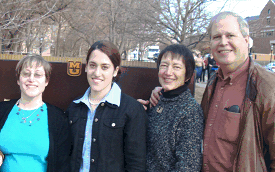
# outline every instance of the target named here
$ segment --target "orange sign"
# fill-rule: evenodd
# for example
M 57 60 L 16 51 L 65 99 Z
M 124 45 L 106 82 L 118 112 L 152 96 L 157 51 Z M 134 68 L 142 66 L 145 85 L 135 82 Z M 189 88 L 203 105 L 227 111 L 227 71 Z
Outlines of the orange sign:
M 70 76 L 80 76 L 81 74 L 82 66 L 82 62 L 78 61 L 74 62 L 75 61 L 68 61 L 67 66 L 67 74 Z

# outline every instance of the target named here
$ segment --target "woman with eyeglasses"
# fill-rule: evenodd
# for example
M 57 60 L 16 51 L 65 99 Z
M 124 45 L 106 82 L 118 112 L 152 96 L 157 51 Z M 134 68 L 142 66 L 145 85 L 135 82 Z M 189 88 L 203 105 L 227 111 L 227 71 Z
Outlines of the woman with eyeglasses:
M 69 158 L 71 142 L 69 132 L 69 123 L 62 110 L 50 104 L 43 102 L 42 95 L 50 79 L 51 68 L 50 64 L 38 55 L 29 55 L 19 61 L 16 67 L 17 84 L 19 85 L 21 91 L 21 95 L 20 99 L 0 102 L 0 150 L 2 153 L 0 155 L 3 162 L 0 168 L 0 172 L 19 172 L 17 171 L 32 172 L 34 171 L 39 172 L 65 172 L 69 171 Z

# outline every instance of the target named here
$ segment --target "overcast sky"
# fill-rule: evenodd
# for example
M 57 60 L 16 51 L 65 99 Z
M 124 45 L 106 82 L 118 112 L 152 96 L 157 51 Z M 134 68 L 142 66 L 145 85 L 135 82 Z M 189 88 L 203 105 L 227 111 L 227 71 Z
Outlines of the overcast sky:
M 260 15 L 260 13 L 265 6 L 269 0 L 219 0 L 212 2 L 208 2 L 209 6 L 208 5 L 208 10 L 213 13 L 213 15 L 217 14 L 224 5 L 226 1 L 226 4 L 222 11 L 231 11 L 236 13 L 245 18 L 249 16 L 255 16 Z

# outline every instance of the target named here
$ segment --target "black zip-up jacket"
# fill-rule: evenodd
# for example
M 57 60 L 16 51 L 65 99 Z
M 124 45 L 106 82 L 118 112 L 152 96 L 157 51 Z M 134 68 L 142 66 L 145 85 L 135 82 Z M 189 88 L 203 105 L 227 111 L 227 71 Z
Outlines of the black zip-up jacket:
M 70 164 L 69 166 L 70 158 L 70 151 L 71 145 L 70 132 L 68 120 L 65 116 L 64 112 L 60 109 L 54 106 L 47 103 L 46 102 L 48 113 L 48 118 L 49 140 L 49 150 L 47 160 L 47 172 L 69 172 L 70 170 Z M 0 102 L 0 132 L 3 127 L 7 119 L 10 112 L 17 101 L 18 100 L 10 100 L 12 101 L 8 101 Z
M 90 172 L 122 172 L 126 171 L 133 172 L 141 172 L 145 171 L 146 159 L 146 130 L 148 119 L 143 106 L 131 97 L 125 94 L 121 93 L 121 101 L 119 107 L 107 102 L 98 105 L 93 121 L 92 132 L 92 142 L 90 158 Z M 88 108 L 83 102 L 77 103 L 72 102 L 67 111 L 71 126 L 73 142 L 73 147 L 71 161 L 72 171 L 74 172 L 79 171 L 82 161 L 82 154 L 85 132 Z

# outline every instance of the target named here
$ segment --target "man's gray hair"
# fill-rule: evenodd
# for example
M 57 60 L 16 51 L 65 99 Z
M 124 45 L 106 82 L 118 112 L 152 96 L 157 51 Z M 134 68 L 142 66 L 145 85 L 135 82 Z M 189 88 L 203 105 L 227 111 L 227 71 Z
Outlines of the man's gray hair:
M 228 16 L 232 16 L 237 18 L 237 21 L 239 25 L 241 33 L 242 33 L 243 37 L 248 36 L 249 36 L 249 26 L 246 20 L 245 21 L 242 17 L 235 13 L 227 11 L 219 13 L 212 18 L 209 25 L 207 30 L 210 37 L 211 39 L 211 32 L 213 24 L 218 22 L 222 19 L 224 19 Z

